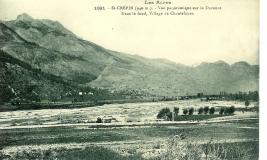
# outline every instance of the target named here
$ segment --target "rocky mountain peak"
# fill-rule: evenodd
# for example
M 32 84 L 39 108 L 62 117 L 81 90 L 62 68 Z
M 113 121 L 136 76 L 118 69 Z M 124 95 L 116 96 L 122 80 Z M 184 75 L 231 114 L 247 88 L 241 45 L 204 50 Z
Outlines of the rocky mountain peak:
M 34 19 L 32 17 L 25 13 L 24 13 L 20 15 L 18 15 L 16 20 L 19 21 L 31 21 Z

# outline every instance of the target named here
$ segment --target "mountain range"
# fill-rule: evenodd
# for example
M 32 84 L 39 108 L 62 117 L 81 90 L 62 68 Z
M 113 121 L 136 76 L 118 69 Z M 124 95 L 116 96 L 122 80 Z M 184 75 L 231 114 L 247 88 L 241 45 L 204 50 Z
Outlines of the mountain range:
M 235 63 L 231 65 L 223 61 L 219 61 L 212 63 L 208 63 L 204 62 L 197 66 L 188 66 L 163 59 L 151 59 L 142 57 L 137 55 L 133 55 L 112 51 L 94 43 L 80 38 L 57 21 L 42 19 L 34 19 L 25 13 L 18 16 L 16 20 L 6 21 L 1 21 L 0 26 L 1 72 L 0 82 L 4 85 L 15 93 L 20 92 L 20 87 L 15 87 L 15 84 L 27 85 L 32 84 L 41 85 L 43 90 L 36 90 L 40 95 L 51 94 L 58 88 L 67 92 L 66 87 L 75 86 L 87 88 L 107 90 L 112 93 L 117 92 L 125 92 L 142 94 L 144 96 L 176 96 L 188 94 L 195 94 L 201 92 L 208 94 L 218 93 L 222 91 L 228 92 L 249 91 L 253 91 L 258 90 L 259 69 L 259 65 L 251 65 L 243 61 Z

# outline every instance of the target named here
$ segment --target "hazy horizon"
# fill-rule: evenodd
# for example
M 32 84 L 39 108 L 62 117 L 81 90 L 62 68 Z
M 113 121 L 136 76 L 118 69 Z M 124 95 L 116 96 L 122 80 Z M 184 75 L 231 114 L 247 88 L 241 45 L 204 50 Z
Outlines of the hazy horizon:
M 147 17 L 124 17 L 119 15 L 99 14 L 91 11 L 90 5 L 97 4 L 96 0 L 89 1 L 81 0 L 74 2 L 65 2 L 61 0 L 54 1 L 48 0 L 41 0 L 37 1 L 31 0 L 27 0 L 22 2 L 18 0 L 0 0 L 0 20 L 13 20 L 22 13 L 26 13 L 35 19 L 48 19 L 60 22 L 65 27 L 82 39 L 87 40 L 114 51 L 156 59 L 166 59 L 177 63 L 194 66 L 203 62 L 214 62 L 221 60 L 231 64 L 240 61 L 245 61 L 251 64 L 258 64 L 259 45 L 258 34 L 258 1 L 248 0 L 236 0 L 239 2 L 234 2 L 227 0 L 220 2 L 224 9 L 221 13 L 217 13 L 204 15 L 197 15 L 193 17 L 149 17 L 149 22 Z M 122 3 L 129 4 L 139 3 L 142 1 L 131 2 L 126 0 Z M 208 6 L 216 2 L 206 2 Z M 110 2 L 103 0 L 104 4 Z

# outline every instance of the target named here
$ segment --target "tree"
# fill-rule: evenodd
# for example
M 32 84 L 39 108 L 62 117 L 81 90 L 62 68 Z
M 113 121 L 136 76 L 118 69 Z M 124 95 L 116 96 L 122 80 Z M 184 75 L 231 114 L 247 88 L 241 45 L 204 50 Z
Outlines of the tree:
M 183 109 L 183 113 L 185 116 L 188 112 L 188 109 Z
M 25 85 L 23 93 L 21 95 L 22 99 L 23 98 L 28 102 L 38 102 L 40 101 L 40 97 L 36 91 L 40 90 L 38 89 L 40 88 L 36 85 Z
M 247 107 L 251 104 L 250 103 L 247 99 L 245 102 L 245 106 Z
M 229 107 L 224 109 L 224 114 L 226 115 L 230 115 L 234 114 L 235 110 L 235 107 L 233 106 Z
M 221 107 L 219 113 L 221 115 L 223 115 L 225 111 L 225 108 L 223 107 Z
M 0 104 L 2 104 L 6 102 L 10 102 L 12 98 L 15 98 L 15 95 L 13 91 L 14 91 L 12 87 L 13 79 L 13 75 L 11 71 L 10 67 L 8 67 L 8 64 L 0 61 Z M 1 49 L 0 51 L 1 57 L 3 53 L 3 52 Z
M 51 102 L 55 103 L 61 99 L 62 91 L 63 93 L 62 86 L 60 84 L 54 83 L 53 82 L 54 87 L 51 86 L 47 91 L 47 93 L 48 97 Z
M 0 104 L 3 104 L 4 102 L 8 102 L 13 98 L 15 97 L 15 94 L 13 93 L 11 88 L 6 85 L 1 85 L 0 83 Z
M 247 109 L 247 108 L 250 104 L 251 103 L 247 100 L 245 101 L 246 111 Z
M 209 111 L 209 114 L 212 115 L 215 113 L 215 108 L 213 107 L 211 107 Z
M 207 114 L 209 112 L 209 108 L 210 107 L 206 106 L 204 108 L 204 114 Z
M 230 106 L 232 107 L 228 108 L 228 113 L 230 114 L 234 114 L 235 110 L 235 107 L 234 106 Z
M 194 111 L 194 108 L 193 107 L 189 109 L 189 115 L 193 115 Z
M 171 121 L 172 119 L 173 112 L 168 112 L 166 115 L 166 119 L 167 121 Z
M 203 114 L 204 109 L 202 108 L 204 107 L 200 107 L 198 110 L 198 114 Z
M 96 121 L 96 123 L 102 123 L 103 122 L 101 118 L 99 116 Z
M 157 116 L 158 119 L 163 118 L 168 115 L 170 114 L 168 113 L 172 113 L 171 112 L 169 108 L 164 108 L 160 110 Z
M 179 108 L 178 107 L 174 107 L 173 112 L 175 113 L 173 114 L 177 116 L 179 113 Z
M 225 108 L 224 111 L 224 115 L 228 115 L 229 113 L 229 108 Z

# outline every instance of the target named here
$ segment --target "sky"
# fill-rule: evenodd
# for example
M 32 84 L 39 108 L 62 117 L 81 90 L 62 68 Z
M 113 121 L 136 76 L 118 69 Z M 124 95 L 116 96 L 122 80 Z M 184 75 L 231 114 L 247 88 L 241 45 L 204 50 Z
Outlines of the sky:
M 259 40 L 259 0 L 170 0 L 173 6 L 221 6 L 223 10 L 215 11 L 213 10 L 197 11 L 194 16 L 123 16 L 118 12 L 108 10 L 104 11 L 94 11 L 94 6 L 106 6 L 104 7 L 127 5 L 144 6 L 144 0 L 0 0 L 0 20 L 11 20 L 16 19 L 17 15 L 25 13 L 36 19 L 49 19 L 61 22 L 67 28 L 80 37 L 112 50 L 152 58 L 164 58 L 179 63 L 190 65 L 195 65 L 204 62 L 214 62 L 220 60 L 226 61 L 231 64 L 238 61 L 246 61 L 252 64 L 258 64 Z

